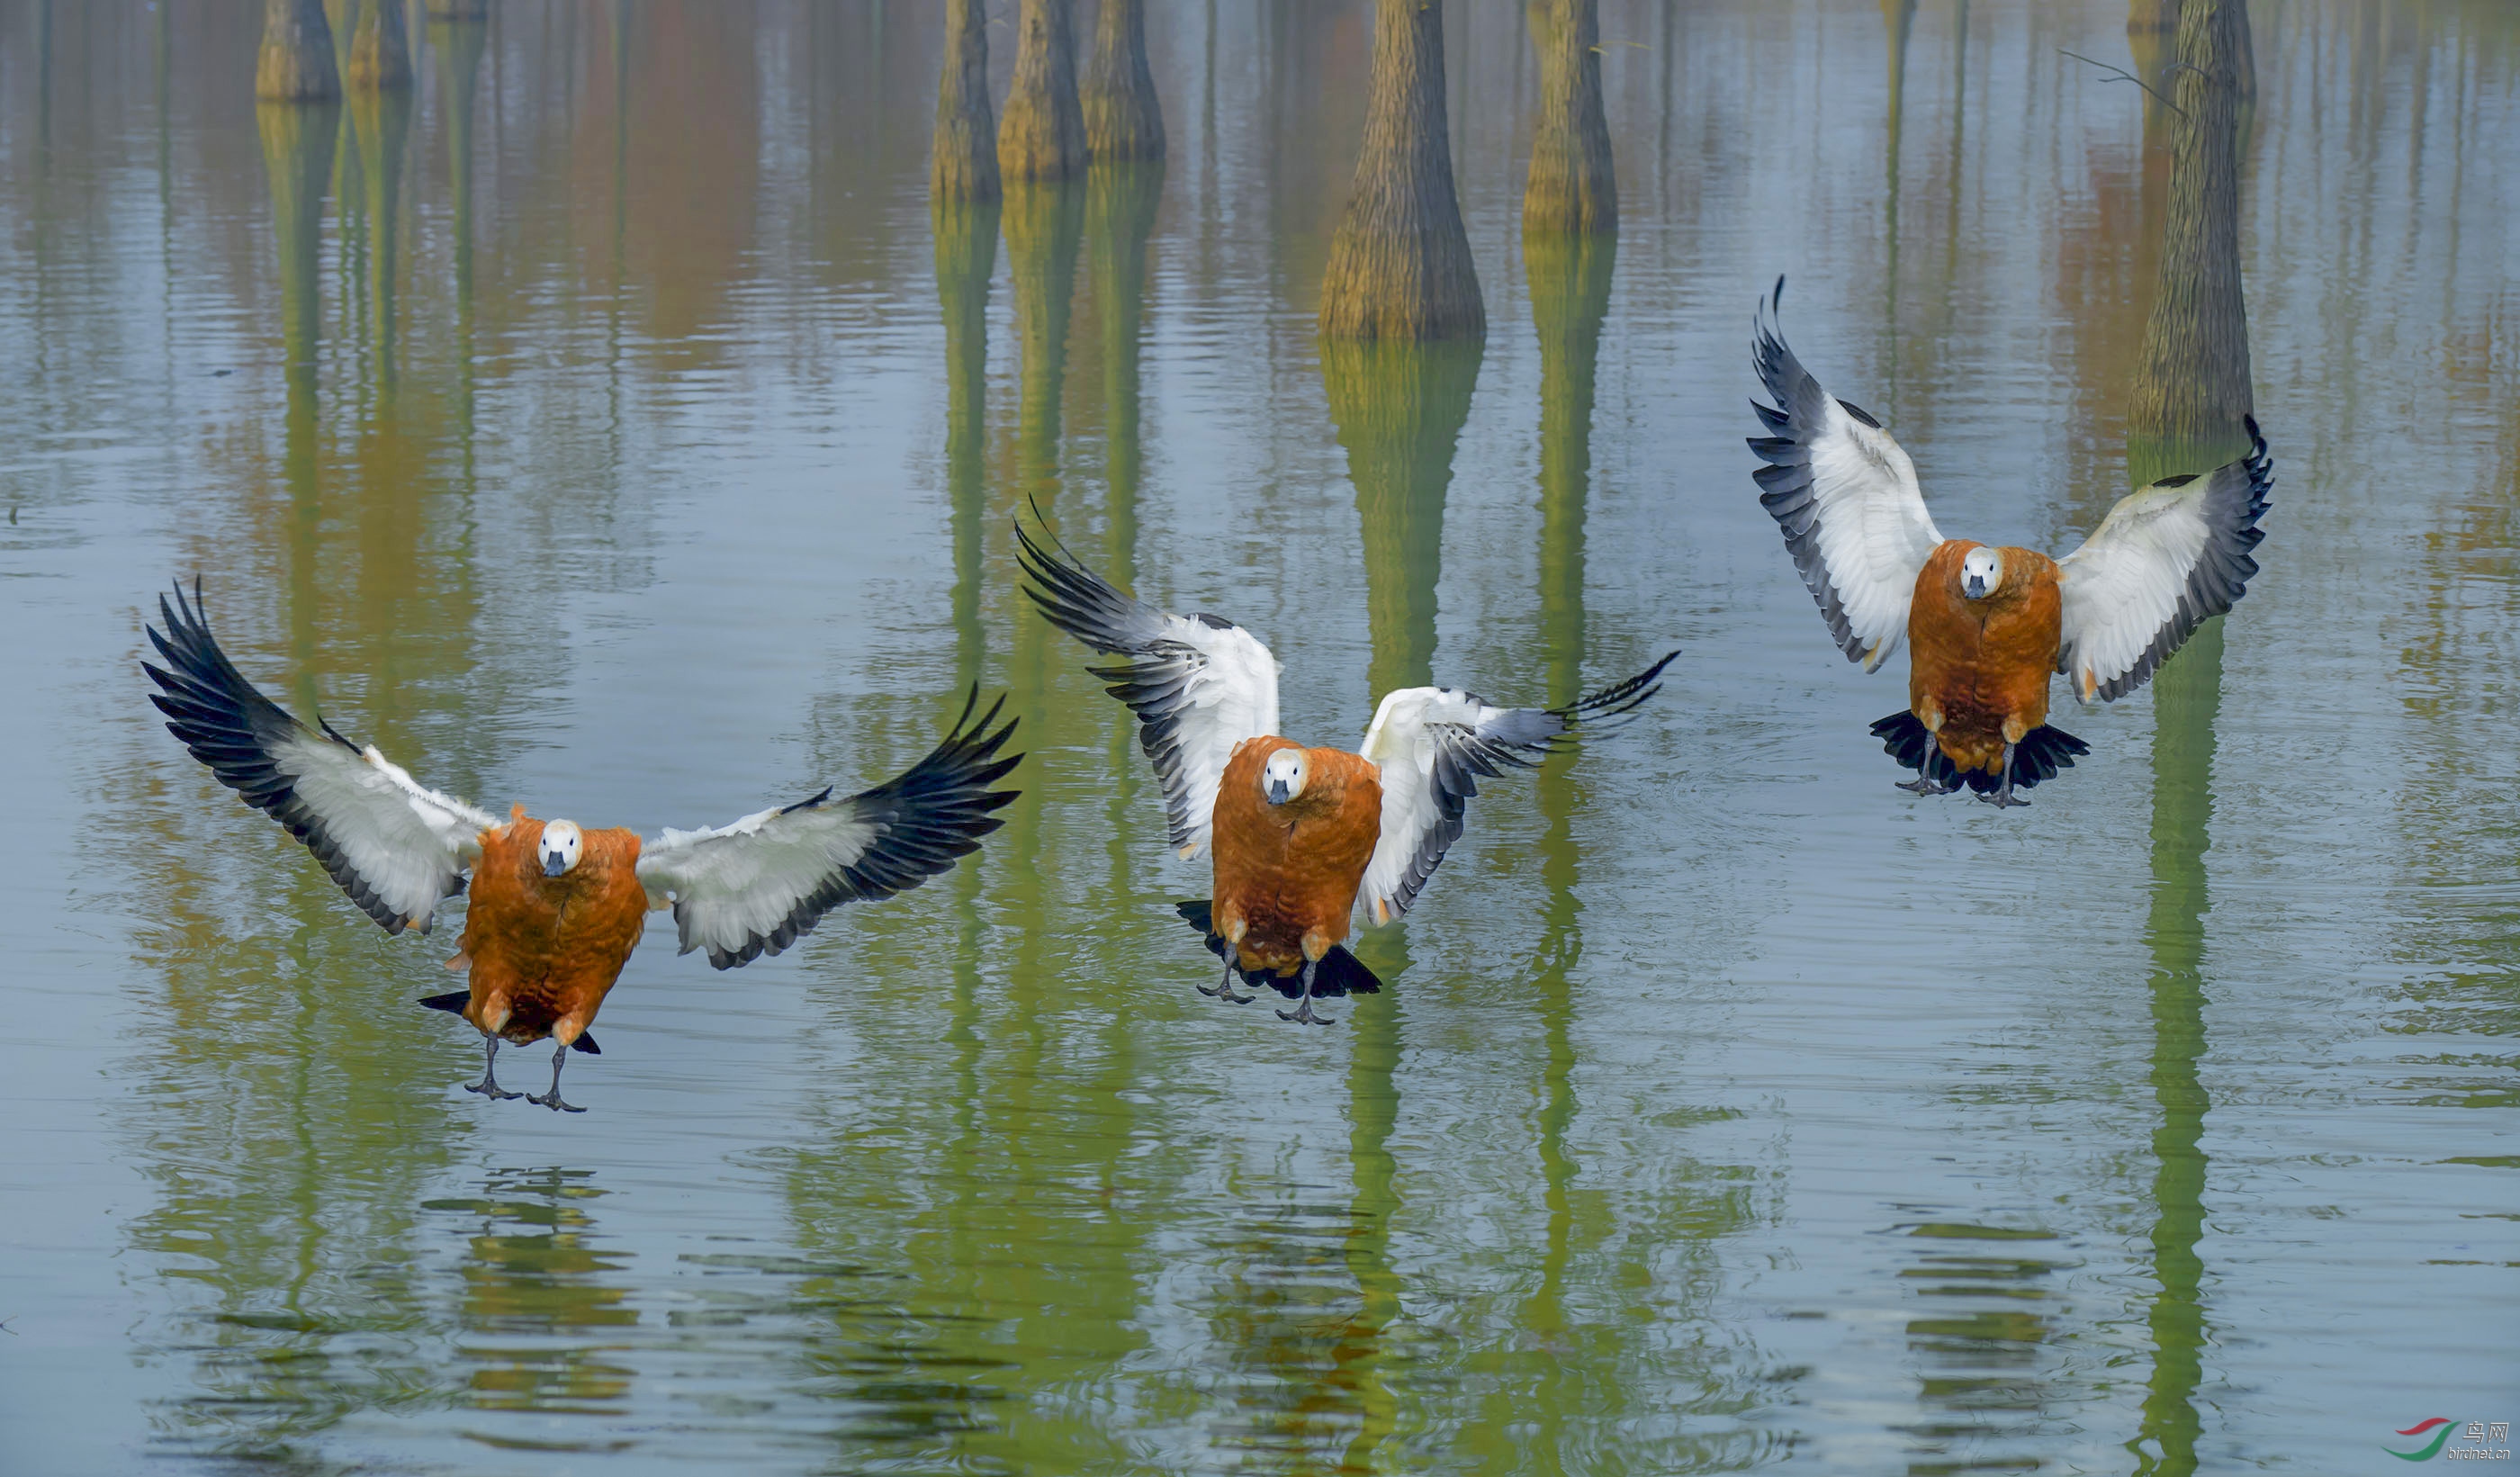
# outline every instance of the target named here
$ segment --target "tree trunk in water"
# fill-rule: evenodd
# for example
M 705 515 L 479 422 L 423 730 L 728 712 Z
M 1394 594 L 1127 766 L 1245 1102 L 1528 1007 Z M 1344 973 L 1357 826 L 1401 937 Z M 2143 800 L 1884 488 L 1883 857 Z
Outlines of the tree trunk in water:
M 1524 242 L 1527 282 L 1541 360 L 1540 477 L 1541 526 L 1540 561 L 1544 695 L 1549 703 L 1568 702 L 1580 694 L 1584 649 L 1585 527 L 1589 495 L 1590 432 L 1596 402 L 1596 373 L 1600 333 L 1606 316 L 1616 250 L 1616 237 L 1529 233 Z
M 1081 186 L 1021 183 L 1006 192 L 1004 222 L 1020 356 L 1018 417 L 1015 439 L 1016 490 L 1051 510 L 1060 487 L 1059 458 L 1064 367 L 1076 271 L 1081 246 L 1084 196 Z
M 2185 115 L 2172 118 L 2173 159 L 2157 288 L 2129 405 L 2130 470 L 2158 466 L 2161 471 L 2205 470 L 2246 446 L 2240 421 L 2253 407 L 2237 234 L 2238 199 L 2236 62 L 2240 0 L 2185 0 L 2177 35 L 2174 102 Z
M 473 241 L 471 190 L 472 175 L 472 126 L 478 65 L 486 47 L 486 24 L 474 22 L 436 22 L 429 35 L 436 56 L 440 84 L 440 105 L 448 150 L 457 294 L 460 312 L 468 319 L 472 305 Z
M 1112 559 L 1105 564 L 1124 587 L 1133 584 L 1138 500 L 1143 462 L 1141 427 L 1141 341 L 1145 303 L 1148 240 L 1162 190 L 1164 167 L 1161 163 L 1096 163 L 1089 175 L 1086 214 L 1090 279 L 1100 321 L 1106 413 L 1106 472 Z
M 1541 100 L 1523 206 L 1523 232 L 1585 233 L 1614 231 L 1617 224 L 1616 185 L 1602 98 L 1597 0 L 1534 0 L 1527 15 L 1541 72 Z
M 1443 513 L 1458 437 L 1466 420 L 1482 356 L 1478 343 L 1330 342 L 1322 346 L 1322 366 L 1328 408 L 1347 457 L 1362 524 L 1372 644 L 1371 690 L 1375 697 L 1397 689 L 1430 684 L 1434 653 Z
M 945 19 L 945 60 L 939 85 L 934 136 L 931 148 L 931 201 L 938 203 L 994 201 L 1001 198 L 996 133 L 988 92 L 986 18 L 981 0 L 947 0 Z
M 291 106 L 264 102 L 255 109 L 270 196 L 280 300 L 286 396 L 281 478 L 291 503 L 288 528 L 292 648 L 301 669 L 315 652 L 314 598 L 321 560 L 319 544 L 325 514 L 321 474 L 318 378 L 320 357 L 322 235 L 326 197 L 333 177 L 340 115 L 338 106 Z M 299 697 L 314 698 L 310 672 L 297 680 Z
M 997 255 L 1001 212 L 992 201 L 962 202 L 939 198 L 931 201 L 936 283 L 944 328 L 948 409 L 945 451 L 955 571 L 951 612 L 956 639 L 958 686 L 978 682 L 987 652 L 981 616 L 983 533 L 986 517 L 985 420 L 988 297 Z
M 372 239 L 368 262 L 370 328 L 381 410 L 391 407 L 398 374 L 397 352 L 398 217 L 399 189 L 413 102 L 407 90 L 375 89 L 356 93 L 348 106 L 362 162 Z M 399 12 L 399 0 L 383 0 Z
M 1143 0 L 1102 0 L 1094 48 L 1082 86 L 1082 111 L 1089 156 L 1094 161 L 1153 160 L 1165 157 L 1166 137 L 1146 50 Z
M 1081 172 L 1087 160 L 1083 119 L 1076 86 L 1072 37 L 1072 0 L 1022 0 L 1015 66 L 998 137 L 1000 169 L 1009 179 L 1062 180 Z
M 353 89 L 385 90 L 409 88 L 412 78 L 402 0 L 361 0 L 357 23 L 349 51 L 346 79 Z
M 263 28 L 256 67 L 256 97 L 262 101 L 308 102 L 338 99 L 340 90 L 332 34 L 321 0 L 265 0 Z
M 1447 129 L 1440 0 L 1377 0 L 1366 130 L 1352 195 L 1329 252 L 1318 327 L 1326 338 L 1364 341 L 1385 338 L 1416 340 L 1484 337 L 1484 310 L 1456 194 Z

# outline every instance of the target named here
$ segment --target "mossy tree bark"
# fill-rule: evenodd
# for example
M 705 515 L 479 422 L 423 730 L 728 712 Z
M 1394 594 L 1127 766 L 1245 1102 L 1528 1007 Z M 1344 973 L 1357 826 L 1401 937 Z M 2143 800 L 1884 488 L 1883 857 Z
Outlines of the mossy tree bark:
M 1016 60 L 999 130 L 999 167 L 1005 178 L 1049 181 L 1069 179 L 1083 170 L 1088 157 L 1073 58 L 1072 0 L 1021 0 Z
M 2241 0 L 2184 0 L 2176 36 L 2173 100 L 2182 113 L 2171 118 L 2172 161 L 2157 291 L 2147 324 L 2129 407 L 2130 467 L 2140 482 L 2170 471 L 2206 470 L 2245 447 L 2241 422 L 2253 406 L 2238 243 L 2238 90 L 2235 73 Z
M 265 0 L 263 28 L 256 66 L 256 98 L 266 102 L 314 102 L 338 99 L 340 92 L 333 36 L 321 0 Z
M 351 88 L 366 90 L 396 90 L 408 88 L 412 82 L 407 30 L 402 0 L 360 0 L 357 21 L 348 54 L 347 82 Z
M 1145 45 L 1145 0 L 1101 0 L 1094 47 L 1084 76 L 1080 97 L 1088 154 L 1095 162 L 1155 160 L 1165 156 L 1166 138 Z
M 931 201 L 939 203 L 995 201 L 1001 198 L 1001 186 L 996 134 L 987 82 L 988 49 L 983 0 L 945 0 L 945 59 L 939 84 L 934 135 L 931 147 Z
M 1617 224 L 1616 186 L 1602 96 L 1597 0 L 1532 0 L 1527 17 L 1540 67 L 1541 99 L 1523 205 L 1524 232 L 1587 233 L 1614 231 Z
M 1322 363 L 1328 405 L 1346 455 L 1362 524 L 1372 653 L 1370 674 L 1375 698 L 1395 688 L 1430 685 L 1435 645 L 1443 514 L 1459 434 L 1466 420 L 1482 356 L 1477 342 L 1430 344 L 1401 342 L 1356 343 L 1333 341 L 1323 344 Z
M 1484 336 L 1484 309 L 1457 198 L 1447 129 L 1440 0 L 1377 0 L 1366 130 L 1351 197 L 1330 249 L 1318 324 L 1323 337 L 1341 340 L 1476 338 Z
M 2171 92 L 2172 43 L 2181 22 L 2182 0 L 2131 0 L 2127 28 L 2130 45 L 2137 61 L 2137 72 L 2150 86 L 2165 94 Z M 2237 3 L 2237 34 L 2234 67 L 2241 103 L 2253 103 L 2257 97 L 2253 30 L 2245 4 Z M 2157 100 L 2146 99 L 2147 117 L 2155 110 L 2167 112 Z

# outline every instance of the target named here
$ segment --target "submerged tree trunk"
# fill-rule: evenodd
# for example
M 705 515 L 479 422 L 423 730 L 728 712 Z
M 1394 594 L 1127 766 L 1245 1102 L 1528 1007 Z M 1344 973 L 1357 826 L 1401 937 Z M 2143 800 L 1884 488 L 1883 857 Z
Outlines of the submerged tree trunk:
M 265 0 L 263 30 L 256 65 L 256 97 L 262 101 L 308 102 L 338 99 L 340 90 L 332 33 L 321 0 Z
M 1072 0 L 1021 0 L 1016 61 L 999 131 L 999 168 L 1008 179 L 1063 180 L 1080 173 L 1088 159 L 1073 60 Z
M 441 111 L 448 151 L 458 308 L 468 323 L 473 300 L 472 157 L 471 138 L 478 66 L 486 48 L 487 25 L 477 21 L 453 21 L 433 23 L 429 37 L 438 64 Z
M 2238 244 L 2238 92 L 2235 73 L 2241 0 L 2184 0 L 2177 35 L 2172 100 L 2183 115 L 2171 118 L 2173 156 L 2157 293 L 2150 313 L 2129 406 L 2131 465 L 2153 463 L 2163 471 L 2203 470 L 2245 447 L 2241 419 L 2253 408 Z
M 1113 570 L 1124 582 L 1134 579 L 1133 558 L 1143 462 L 1141 426 L 1141 347 L 1148 269 L 1148 246 L 1164 180 L 1164 165 L 1159 162 L 1097 164 L 1089 175 L 1086 213 L 1090 280 L 1100 320 L 1106 418 L 1106 473 Z
M 1366 341 L 1381 338 L 1423 340 L 1484 336 L 1484 310 L 1456 193 L 1447 130 L 1441 7 L 1437 0 L 1377 0 L 1367 123 L 1355 182 L 1341 226 L 1332 243 L 1323 290 L 1319 332 L 1327 338 Z
M 1597 0 L 1533 0 L 1527 16 L 1540 66 L 1541 99 L 1523 207 L 1524 232 L 1587 233 L 1616 230 L 1617 218 L 1616 185 L 1602 97 Z
M 945 0 L 945 61 L 939 84 L 934 135 L 931 147 L 931 201 L 940 203 L 996 201 L 1001 196 L 996 134 L 988 92 L 986 18 L 982 0 Z
M 1044 509 L 1053 507 L 1060 487 L 1059 458 L 1065 364 L 1077 262 L 1081 250 L 1084 192 L 1079 185 L 1018 184 L 1007 192 L 1003 218 L 1020 357 L 1015 459 L 1017 490 Z
M 413 83 L 402 0 L 361 0 L 357 22 L 348 54 L 347 82 L 354 89 L 390 90 L 407 88 Z
M 981 612 L 986 494 L 985 423 L 988 297 L 997 258 L 1001 214 L 993 201 L 960 202 L 941 198 L 931 201 L 936 285 L 945 334 L 947 415 L 945 453 L 955 569 L 950 617 L 956 635 L 958 686 L 978 682 L 987 650 Z
M 413 101 L 408 92 L 379 88 L 355 94 L 348 107 L 362 162 L 372 242 L 368 259 L 369 318 L 380 407 L 391 405 L 397 379 L 398 207 L 401 176 Z M 399 0 L 382 0 L 399 11 Z
M 1436 639 L 1437 593 L 1441 572 L 1442 520 L 1458 439 L 1467 417 L 1482 356 L 1479 343 L 1332 342 L 1323 344 L 1322 365 L 1328 406 L 1346 455 L 1362 526 L 1372 649 L 1370 675 L 1372 694 L 1430 683 Z
M 1616 250 L 1616 237 L 1540 233 L 1525 236 L 1524 249 L 1531 309 L 1541 359 L 1540 463 L 1542 650 L 1548 702 L 1567 702 L 1580 694 L 1584 645 L 1585 538 L 1598 345 L 1608 304 Z
M 1094 49 L 1084 75 L 1081 99 L 1088 153 L 1094 161 L 1153 160 L 1165 156 L 1166 138 L 1146 49 L 1144 20 L 1145 0 L 1101 0 Z

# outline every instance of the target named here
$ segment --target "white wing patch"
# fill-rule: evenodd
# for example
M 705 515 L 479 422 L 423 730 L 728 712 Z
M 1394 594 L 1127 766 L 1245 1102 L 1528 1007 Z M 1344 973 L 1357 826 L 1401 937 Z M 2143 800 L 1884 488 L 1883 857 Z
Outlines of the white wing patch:
M 2207 475 L 2169 478 L 2123 497 L 2080 548 L 2059 561 L 2061 611 L 2059 666 L 2080 702 L 2112 700 L 2140 686 L 2206 619 L 2230 609 L 2259 566 L 2250 553 L 2265 535 L 2257 523 L 2268 504 L 2272 463 L 2253 419 L 2248 422 L 2252 452 Z
M 464 801 L 422 785 L 371 744 L 354 755 L 336 742 L 301 728 L 271 747 L 275 766 L 293 777 L 296 799 L 317 817 L 348 869 L 384 904 L 415 928 L 427 933 L 435 904 L 455 889 L 458 873 L 480 856 L 480 835 L 502 823 Z
M 1869 416 L 1829 397 L 1793 355 L 1775 325 L 1775 298 L 1763 304 L 1755 330 L 1753 363 L 1776 407 L 1753 403 L 1753 409 L 1775 435 L 1750 439 L 1750 448 L 1768 464 L 1755 471 L 1763 505 L 1780 525 L 1789 553 L 1844 653 L 1874 671 L 1897 650 L 1905 637 L 1915 579 L 1942 537 L 1926 510 L 1910 457 Z
M 754 813 L 723 827 L 691 830 L 668 829 L 643 845 L 636 871 L 652 908 L 673 907 L 683 953 L 705 949 L 713 966 L 724 970 L 783 951 L 844 902 L 892 896 L 949 869 L 1002 823 L 991 814 L 1013 798 L 1015 791 L 988 789 L 1021 759 L 997 755 L 1015 726 L 1012 720 L 991 733 L 1004 699 L 973 723 L 977 689 L 951 732 L 929 754 L 892 782 L 834 802 L 828 789 L 796 805 Z
M 1096 650 L 1132 659 L 1088 669 L 1138 714 L 1142 742 L 1163 788 L 1171 843 L 1181 858 L 1194 857 L 1208 845 L 1221 776 L 1240 740 L 1278 732 L 1280 665 L 1264 644 L 1246 630 L 1213 615 L 1183 616 L 1148 605 L 1112 586 L 1060 550 L 1048 549 L 1017 525 L 1027 594 L 1051 621 Z
M 169 668 L 143 665 L 159 692 L 150 694 L 173 733 L 218 779 L 303 842 L 346 894 L 387 932 L 429 931 L 437 903 L 461 887 L 464 868 L 480 854 L 480 834 L 500 823 L 462 800 L 425 786 L 372 746 L 360 749 L 327 727 L 321 733 L 296 721 L 243 678 L 214 640 L 197 602 L 178 588 L 172 603 L 159 599 L 165 634 L 150 627 L 149 638 Z
M 1359 754 L 1377 765 L 1383 792 L 1379 835 L 1360 888 L 1359 905 L 1377 925 L 1406 913 L 1462 830 L 1467 801 L 1477 794 L 1476 780 L 1534 767 L 1582 724 L 1611 727 L 1659 692 L 1658 676 L 1678 653 L 1674 651 L 1640 674 L 1553 710 L 1501 708 L 1468 692 L 1433 687 L 1395 691 L 1383 697 Z
M 1380 832 L 1360 891 L 1360 904 L 1377 925 L 1406 913 L 1462 830 L 1467 800 L 1476 794 L 1475 777 L 1500 775 L 1506 767 L 1533 768 L 1568 723 L 1552 711 L 1498 708 L 1472 694 L 1449 689 L 1421 688 L 1396 691 L 1383 697 L 1360 753 L 1377 765 L 1383 792 Z
M 673 906 L 684 952 L 705 948 L 721 969 L 764 954 L 778 955 L 813 924 L 788 925 L 800 904 L 865 857 L 878 835 L 878 827 L 847 802 L 789 811 L 776 808 L 752 814 L 723 827 L 685 830 L 669 828 L 644 845 L 636 870 L 653 908 Z

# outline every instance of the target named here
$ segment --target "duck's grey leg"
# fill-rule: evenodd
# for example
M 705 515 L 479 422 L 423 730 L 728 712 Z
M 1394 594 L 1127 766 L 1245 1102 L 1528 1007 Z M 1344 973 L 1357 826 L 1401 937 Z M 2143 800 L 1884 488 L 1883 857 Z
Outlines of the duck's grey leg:
M 568 1104 L 561 1099 L 559 1092 L 560 1074 L 568 1050 L 566 1043 L 557 1043 L 553 1062 L 553 1077 L 551 1089 L 547 1095 L 527 1095 L 526 1100 L 558 1111 L 572 1112 L 584 1112 L 583 1108 Z
M 484 1033 L 486 1049 L 484 1078 L 480 1083 L 464 1085 L 467 1092 L 482 1095 L 496 1100 L 513 1098 L 522 1095 L 500 1089 L 495 1081 L 495 1057 L 500 1042 L 497 1036 Z
M 1319 962 L 1308 960 L 1302 967 L 1300 977 L 1303 989 L 1303 995 L 1296 1009 L 1290 1012 L 1282 1009 L 1278 1012 L 1282 1019 L 1299 1022 L 1327 1025 L 1335 1023 L 1335 1018 L 1316 1014 L 1312 1008 L 1314 981 Z
M 2028 806 L 2031 802 L 2012 794 L 2016 745 L 2008 741 L 2004 746 L 2001 787 L 1996 792 L 1979 796 L 1980 801 L 2002 807 Z
M 1237 969 L 1234 945 L 1228 944 L 1224 971 L 1219 983 L 1213 987 L 1204 986 L 1196 987 L 1201 994 L 1238 1004 L 1246 1004 L 1256 997 L 1249 994 L 1237 994 L 1233 987 Z

